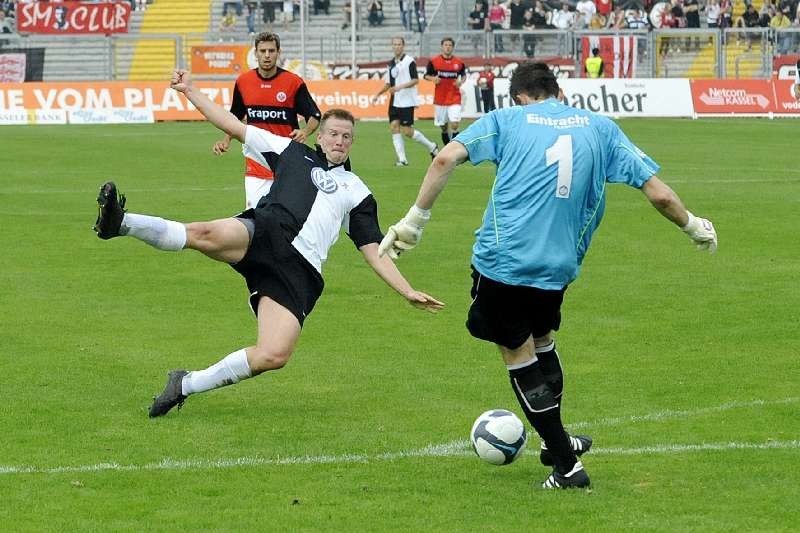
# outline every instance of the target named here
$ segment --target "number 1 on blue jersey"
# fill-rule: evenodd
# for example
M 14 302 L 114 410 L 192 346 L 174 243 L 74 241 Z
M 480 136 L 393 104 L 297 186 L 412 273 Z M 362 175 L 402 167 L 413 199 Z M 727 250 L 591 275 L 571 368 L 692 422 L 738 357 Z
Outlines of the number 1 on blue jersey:
M 546 150 L 546 165 L 558 164 L 557 175 L 556 198 L 569 198 L 570 195 L 573 169 L 572 139 L 571 135 L 561 135 L 551 147 Z

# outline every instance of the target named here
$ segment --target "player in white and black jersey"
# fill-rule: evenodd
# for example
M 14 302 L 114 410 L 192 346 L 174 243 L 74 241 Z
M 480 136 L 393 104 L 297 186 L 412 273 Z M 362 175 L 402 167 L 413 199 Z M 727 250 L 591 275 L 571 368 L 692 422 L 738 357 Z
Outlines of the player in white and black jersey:
M 353 141 L 354 118 L 347 110 L 331 109 L 322 116 L 317 149 L 242 123 L 233 115 L 193 88 L 187 71 L 175 70 L 170 87 L 183 93 L 213 125 L 243 143 L 246 154 L 272 170 L 276 177 L 275 183 L 254 209 L 250 209 L 232 218 L 185 224 L 151 216 L 124 212 L 125 201 L 111 181 L 102 185 L 98 199 L 100 210 L 95 227 L 99 237 L 105 239 L 123 235 L 137 238 L 161 250 L 195 249 L 213 259 L 228 263 L 244 277 L 251 295 L 250 304 L 258 320 L 258 337 L 255 345 L 235 351 L 204 370 L 189 372 L 182 370 L 171 371 L 165 389 L 154 401 L 149 412 L 150 417 L 162 416 L 193 394 L 233 384 L 266 371 L 282 368 L 288 361 L 299 337 L 304 320 L 313 308 L 323 289 L 322 266 L 341 229 L 345 231 L 375 272 L 390 286 L 417 308 L 435 312 L 443 307 L 442 303 L 411 286 L 388 257 L 378 257 L 378 244 L 382 238 L 377 217 L 377 205 L 370 191 L 357 175 L 350 171 L 348 157 Z
M 800 60 L 798 60 L 796 64 L 795 75 L 795 83 L 792 88 L 793 89 L 793 93 L 796 99 L 800 102 Z
M 439 153 L 436 143 L 431 141 L 423 134 L 414 128 L 414 109 L 419 104 L 417 91 L 418 77 L 417 66 L 413 57 L 404 54 L 404 38 L 395 36 L 392 40 L 393 58 L 389 63 L 384 87 L 372 98 L 373 104 L 377 103 L 381 95 L 387 92 L 391 94 L 388 112 L 393 144 L 397 157 L 396 166 L 408 166 L 408 161 L 406 156 L 403 135 L 423 145 L 433 158 Z

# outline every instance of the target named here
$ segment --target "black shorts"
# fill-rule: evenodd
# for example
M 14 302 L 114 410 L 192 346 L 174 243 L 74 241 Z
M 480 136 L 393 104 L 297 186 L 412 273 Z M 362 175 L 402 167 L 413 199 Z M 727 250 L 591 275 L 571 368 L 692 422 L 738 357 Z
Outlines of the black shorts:
M 244 277 L 251 295 L 250 306 L 257 315 L 258 303 L 261 296 L 267 296 L 286 308 L 296 317 L 302 326 L 306 317 L 312 310 L 324 287 L 322 276 L 292 245 L 282 227 L 280 214 L 269 209 L 259 208 L 246 210 L 235 218 L 253 220 L 253 233 L 249 248 L 241 261 L 231 266 Z
M 400 125 L 405 126 L 410 126 L 414 124 L 414 107 L 404 107 L 400 108 L 392 106 L 389 107 L 389 122 L 399 120 Z
M 529 336 L 540 337 L 560 328 L 561 316 L 560 309 L 566 289 L 558 290 L 545 290 L 532 287 L 507 285 L 488 278 L 480 274 L 472 267 L 473 283 L 471 293 L 473 301 L 468 313 L 466 326 L 472 336 L 512 349 L 520 347 Z

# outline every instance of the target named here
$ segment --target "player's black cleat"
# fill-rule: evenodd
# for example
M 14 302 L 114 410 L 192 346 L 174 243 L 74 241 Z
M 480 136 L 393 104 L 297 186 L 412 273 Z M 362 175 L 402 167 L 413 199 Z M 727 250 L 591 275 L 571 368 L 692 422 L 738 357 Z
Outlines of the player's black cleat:
M 438 145 L 434 147 L 434 148 L 430 153 L 432 159 L 435 159 L 439 152 Z
M 561 474 L 554 470 L 542 484 L 542 488 L 547 489 L 557 489 L 588 488 L 590 485 L 590 478 L 583 468 L 582 464 L 579 460 L 568 474 Z
M 149 417 L 153 418 L 165 415 L 176 405 L 180 409 L 188 396 L 182 395 L 182 380 L 189 372 L 185 370 L 175 370 L 169 372 L 167 383 L 163 391 L 159 396 L 155 397 L 149 411 Z
M 593 441 L 591 437 L 586 435 L 578 435 L 574 436 L 569 436 L 573 452 L 579 457 L 590 450 Z M 541 444 L 540 457 L 540 462 L 546 466 L 552 466 L 554 463 L 552 453 L 547 449 L 546 445 L 543 441 Z
M 120 229 L 124 215 L 126 199 L 124 195 L 119 195 L 114 183 L 109 181 L 102 185 L 97 198 L 98 208 L 98 216 L 93 228 L 100 239 L 109 239 L 120 235 Z

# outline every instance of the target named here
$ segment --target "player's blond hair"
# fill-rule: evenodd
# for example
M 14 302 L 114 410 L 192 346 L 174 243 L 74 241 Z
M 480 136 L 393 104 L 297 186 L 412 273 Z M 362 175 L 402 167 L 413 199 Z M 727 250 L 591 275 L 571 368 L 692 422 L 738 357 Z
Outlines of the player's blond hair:
M 320 127 L 322 128 L 328 119 L 333 118 L 348 121 L 355 125 L 355 118 L 351 112 L 345 109 L 339 108 L 333 108 L 326 111 L 322 116 L 320 122 Z

